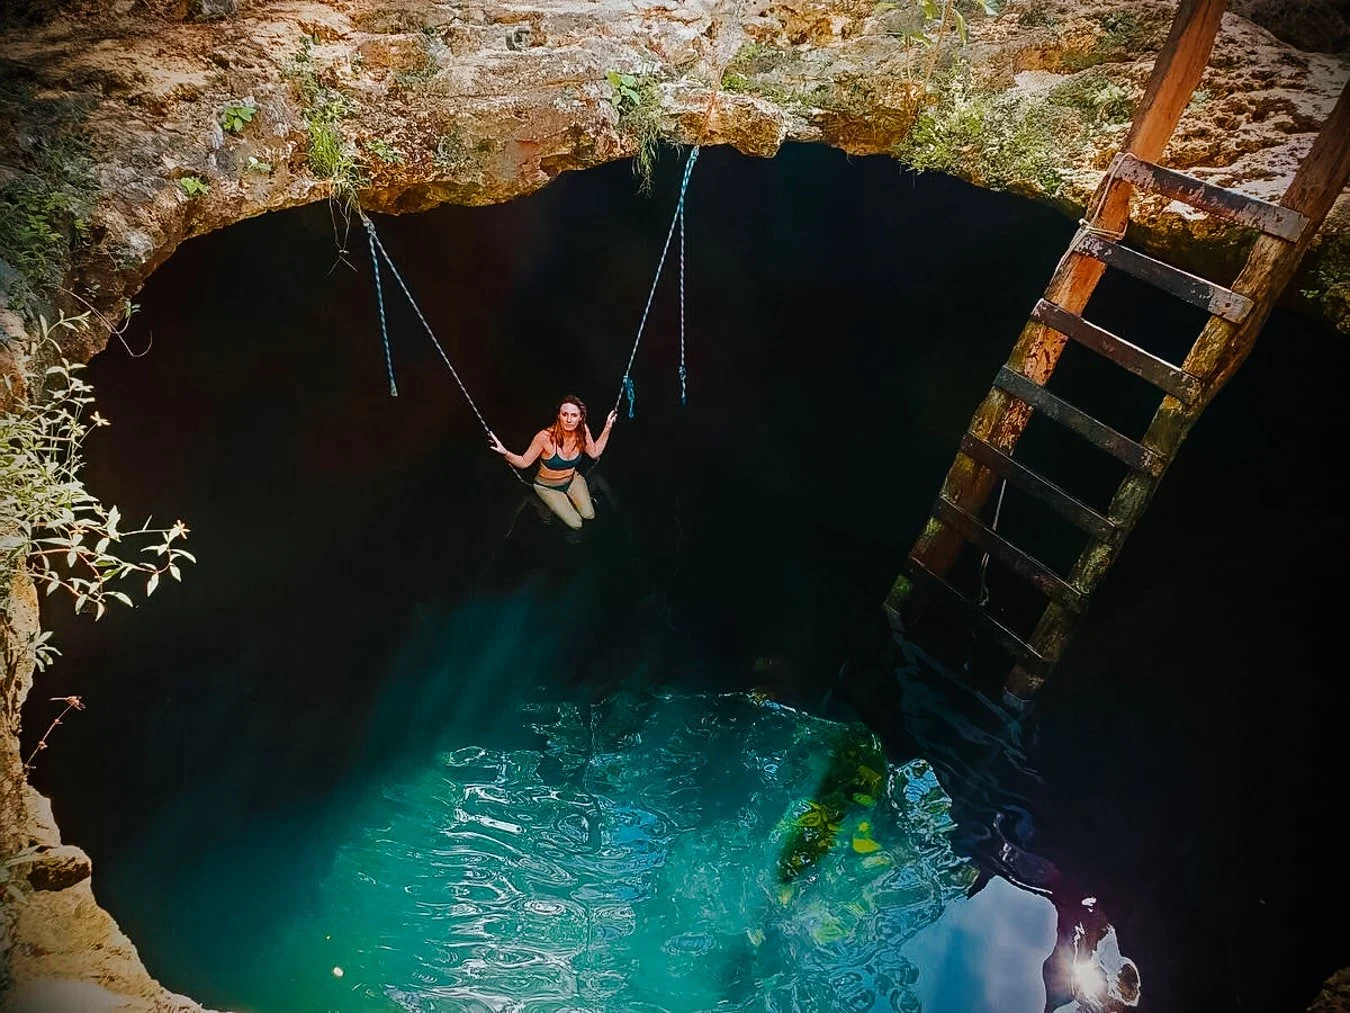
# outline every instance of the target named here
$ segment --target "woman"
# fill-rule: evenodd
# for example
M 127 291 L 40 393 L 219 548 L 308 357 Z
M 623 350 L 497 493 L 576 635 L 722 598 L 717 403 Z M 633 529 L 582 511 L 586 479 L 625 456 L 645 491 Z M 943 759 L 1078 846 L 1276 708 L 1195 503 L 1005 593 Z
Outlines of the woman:
M 550 510 L 573 530 L 581 528 L 583 520 L 594 520 L 594 511 L 586 481 L 575 469 L 583 454 L 597 460 L 604 451 L 618 410 L 610 412 L 600 437 L 594 440 L 586 424 L 587 412 L 584 404 L 578 397 L 568 396 L 559 403 L 553 426 L 538 432 L 522 456 L 508 451 L 495 434 L 489 432 L 491 449 L 503 456 L 513 467 L 525 469 L 546 453 L 534 478 L 533 488 Z

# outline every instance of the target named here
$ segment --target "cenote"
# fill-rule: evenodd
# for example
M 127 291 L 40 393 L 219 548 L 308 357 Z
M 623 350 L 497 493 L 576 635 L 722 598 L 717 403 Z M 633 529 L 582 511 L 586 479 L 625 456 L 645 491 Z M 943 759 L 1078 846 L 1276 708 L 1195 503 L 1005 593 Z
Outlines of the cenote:
M 364 241 L 353 231 L 342 254 L 325 205 L 265 216 L 188 243 L 146 284 L 125 351 L 114 342 L 88 369 L 112 425 L 89 442 L 89 486 L 129 514 L 182 515 L 200 564 L 142 608 L 91 622 L 52 615 L 63 656 L 26 707 L 26 749 L 56 713 L 48 698 L 78 692 L 89 707 L 57 728 L 33 775 L 70 839 L 94 857 L 96 890 L 160 981 L 215 1008 L 245 1010 L 818 1010 L 1031 1011 L 1078 1008 L 1057 961 L 1076 924 L 1113 925 L 1120 952 L 1138 965 L 1144 1010 L 1301 1009 L 1345 956 L 1340 912 L 1349 900 L 1331 827 L 1346 756 L 1338 736 L 1346 478 L 1324 462 L 1350 357 L 1342 338 L 1283 310 L 1193 434 L 1034 710 L 1014 722 L 914 644 L 894 649 L 879 606 L 929 508 L 959 437 L 1071 234 L 1070 220 L 1022 199 L 820 148 L 789 147 L 771 161 L 706 150 L 691 185 L 688 231 L 689 403 L 678 404 L 676 288 L 663 283 L 637 366 L 637 418 L 621 418 L 596 476 L 599 518 L 579 540 L 544 522 L 495 455 L 406 305 L 389 299 L 399 397 L 389 398 Z M 379 220 L 384 238 L 499 435 L 518 450 L 573 390 L 601 417 L 611 404 L 673 201 L 678 166 L 667 156 L 646 199 L 623 164 L 565 177 L 527 200 Z M 1152 290 L 1109 276 L 1092 307 L 1103 324 L 1174 357 L 1194 336 L 1196 317 Z M 1065 359 L 1065 382 L 1136 433 L 1150 412 L 1149 392 L 1106 377 L 1085 356 Z M 783 872 L 824 782 L 846 801 L 819 818 L 838 827 L 793 876 Z M 1076 447 L 1031 430 L 1027 452 L 1093 483 Z M 1055 545 L 1009 502 L 1008 530 Z

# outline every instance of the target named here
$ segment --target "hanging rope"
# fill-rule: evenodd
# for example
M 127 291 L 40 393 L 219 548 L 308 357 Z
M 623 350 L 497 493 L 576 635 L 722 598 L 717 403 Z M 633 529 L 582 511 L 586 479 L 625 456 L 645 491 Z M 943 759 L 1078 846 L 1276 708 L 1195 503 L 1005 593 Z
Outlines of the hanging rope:
M 486 434 L 495 440 L 495 436 L 427 320 L 389 254 L 384 247 L 372 222 L 365 214 L 361 213 L 361 218 L 373 250 L 377 250 L 400 287 L 417 317 Z M 520 484 L 527 484 L 516 469 L 502 458 Z M 379 270 L 376 266 L 377 294 L 379 290 Z M 381 318 L 383 324 L 383 302 L 380 298 Z
M 626 397 L 628 404 L 628 418 L 635 417 L 636 392 L 632 370 L 676 228 L 680 234 L 679 262 L 680 350 L 679 374 L 681 405 L 687 401 L 685 290 L 685 208 L 687 192 L 693 169 L 701 149 L 696 145 L 691 148 L 683 171 L 677 203 L 624 371 L 614 406 L 616 412 Z M 387 266 L 484 431 L 492 440 L 496 437 L 440 342 L 394 262 L 383 245 L 372 221 L 363 212 L 359 212 L 361 221 L 366 230 L 371 253 L 382 338 L 391 396 L 397 396 L 383 292 L 380 259 Z M 510 468 L 518 482 L 528 485 L 515 468 Z
M 977 599 L 977 604 L 982 607 L 988 603 L 990 596 L 986 582 L 987 567 L 990 561 L 990 555 L 987 551 L 982 556 L 979 567 L 979 593 Z M 1001 514 L 1001 510 L 1008 481 L 1004 479 L 1001 484 L 992 523 L 991 530 L 996 532 Z
M 368 226 L 367 233 L 376 291 L 377 304 L 391 398 L 398 396 L 392 360 L 391 346 L 389 338 L 382 287 L 381 270 L 373 230 Z
M 628 418 L 633 418 L 635 414 L 635 387 L 631 375 L 633 365 L 653 303 L 654 297 L 677 225 L 683 225 L 683 220 L 686 194 L 692 172 L 700 150 L 696 144 L 690 151 L 684 170 L 677 205 L 660 256 L 655 274 L 637 330 L 634 342 L 622 378 L 614 406 L 615 412 L 619 409 L 624 399 L 628 400 Z
M 680 359 L 678 372 L 680 385 L 680 400 L 682 408 L 687 405 L 686 335 L 685 324 L 685 214 L 682 202 L 679 213 L 680 235 L 679 263 L 680 267 L 679 280 Z

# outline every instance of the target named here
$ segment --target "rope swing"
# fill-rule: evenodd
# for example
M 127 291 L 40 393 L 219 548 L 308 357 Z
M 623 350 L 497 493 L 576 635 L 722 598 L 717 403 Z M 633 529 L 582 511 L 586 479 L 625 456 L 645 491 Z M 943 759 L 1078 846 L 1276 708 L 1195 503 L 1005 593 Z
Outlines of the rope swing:
M 690 151 L 684 167 L 676 208 L 658 262 L 656 270 L 622 377 L 614 408 L 616 412 L 625 398 L 628 402 L 628 418 L 635 416 L 636 389 L 632 379 L 633 366 L 677 226 L 680 234 L 679 259 L 679 313 L 680 333 L 679 380 L 681 405 L 687 402 L 686 336 L 685 325 L 685 212 L 686 196 L 692 172 L 700 150 L 696 144 Z M 371 258 L 382 343 L 391 397 L 398 397 L 382 284 L 381 261 L 388 268 L 484 431 L 491 438 L 493 432 L 428 321 L 394 262 L 382 243 L 373 222 L 363 211 L 358 211 L 367 235 Z M 507 462 L 517 480 L 528 485 L 518 471 Z
M 360 212 L 361 221 L 366 230 L 371 249 L 376 283 L 376 292 L 389 376 L 391 397 L 397 395 L 387 332 L 385 310 L 380 275 L 379 259 L 375 255 L 377 251 L 398 283 L 414 312 L 455 381 L 472 411 L 487 435 L 492 436 L 492 431 L 450 359 L 390 256 L 380 240 L 373 223 L 365 213 Z M 509 469 L 521 484 L 528 484 L 513 467 Z
M 631 372 L 644 331 L 677 225 L 680 231 L 680 360 L 679 373 L 682 405 L 686 402 L 685 329 L 684 305 L 685 275 L 684 240 L 685 236 L 684 221 L 686 194 L 693 169 L 701 149 L 697 145 L 692 147 L 686 161 L 675 211 L 661 253 L 649 293 L 640 319 L 635 338 L 620 384 L 619 392 L 614 405 L 614 410 L 618 410 L 624 398 L 628 400 L 628 418 L 634 418 L 636 394 Z

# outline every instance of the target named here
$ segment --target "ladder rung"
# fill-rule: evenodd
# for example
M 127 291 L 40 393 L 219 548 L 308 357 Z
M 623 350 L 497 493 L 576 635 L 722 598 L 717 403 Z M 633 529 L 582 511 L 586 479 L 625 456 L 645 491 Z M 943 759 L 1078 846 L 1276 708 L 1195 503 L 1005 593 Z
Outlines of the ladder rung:
M 1205 182 L 1125 153 L 1117 157 L 1117 163 L 1114 167 L 1115 176 L 1149 191 L 1159 193 L 1201 210 L 1257 229 L 1267 234 L 1295 243 L 1306 228 L 1307 218 L 1299 212 Z
M 1082 611 L 1085 596 L 1048 567 L 995 532 L 975 516 L 944 497 L 940 497 L 934 505 L 933 516 L 939 521 L 958 530 L 972 545 L 998 559 L 1014 572 L 1032 584 L 1049 598 L 1075 612 Z
M 1015 486 L 1042 502 L 1080 529 L 1102 541 L 1112 541 L 1118 530 L 1117 525 L 1051 482 L 1005 453 L 968 432 L 962 438 L 959 452 L 1005 478 Z
M 1193 375 L 1101 328 L 1049 301 L 1040 299 L 1031 313 L 1032 319 L 1051 328 L 1102 355 L 1123 368 L 1146 380 L 1184 402 L 1191 403 L 1199 398 L 1202 388 L 1200 380 Z
M 1161 456 L 1088 415 L 1052 392 L 1005 365 L 999 369 L 994 385 L 1011 394 L 1118 459 L 1134 470 L 1156 477 L 1160 476 L 1166 464 Z
M 929 587 L 935 589 L 965 613 L 969 619 L 977 624 L 1006 651 L 1016 657 L 1027 668 L 1041 674 L 1046 674 L 1050 666 L 1031 646 L 982 607 L 931 571 L 911 556 L 907 562 L 911 575 Z
M 1235 323 L 1241 322 L 1251 310 L 1253 304 L 1247 297 L 1165 263 L 1085 231 L 1073 246 L 1075 250 L 1151 284 L 1214 315 Z

